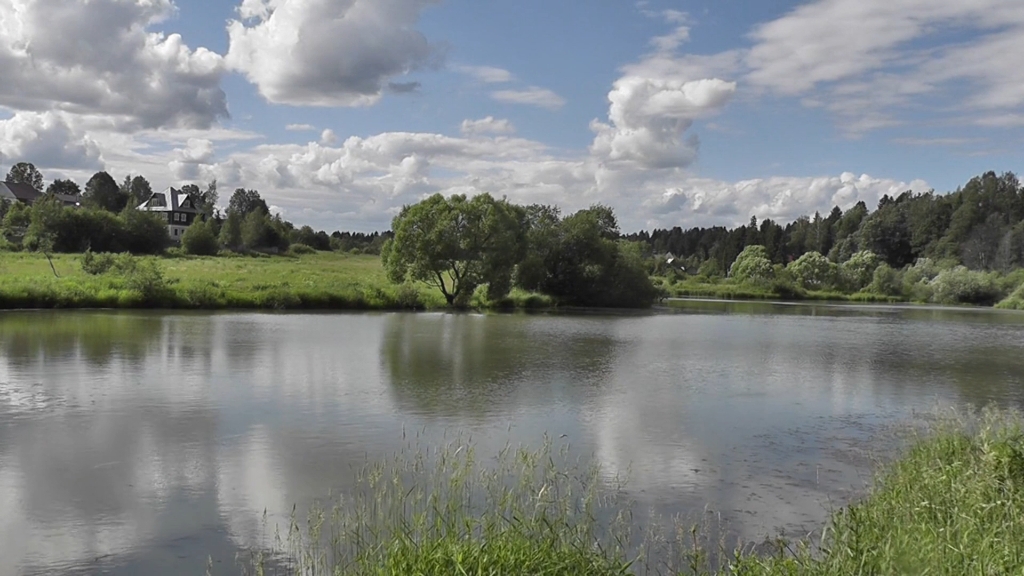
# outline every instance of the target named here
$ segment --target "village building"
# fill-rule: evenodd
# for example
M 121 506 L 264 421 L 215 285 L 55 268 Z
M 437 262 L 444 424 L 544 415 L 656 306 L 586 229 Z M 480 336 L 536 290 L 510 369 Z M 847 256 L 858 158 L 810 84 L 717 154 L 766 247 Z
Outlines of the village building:
M 185 193 L 171 187 L 163 192 L 154 193 L 149 199 L 138 207 L 139 210 L 163 214 L 167 222 L 168 234 L 172 241 L 179 243 L 186 229 L 201 215 L 195 205 L 193 199 Z

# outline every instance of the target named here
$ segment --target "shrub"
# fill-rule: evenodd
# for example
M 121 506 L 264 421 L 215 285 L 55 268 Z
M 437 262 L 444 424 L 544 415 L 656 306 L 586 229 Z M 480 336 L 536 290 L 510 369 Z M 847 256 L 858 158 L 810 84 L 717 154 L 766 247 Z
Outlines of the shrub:
M 161 268 L 155 260 L 147 260 L 139 261 L 131 259 L 131 265 L 123 271 L 126 282 L 126 287 L 130 290 L 139 294 L 145 301 L 153 303 L 165 296 L 169 289 L 169 285 L 164 276 Z
M 886 263 L 882 263 L 873 271 L 872 280 L 868 288 L 871 293 L 888 296 L 897 296 L 902 294 L 903 290 L 903 284 L 900 272 L 894 269 Z
M 837 277 L 837 266 L 817 251 L 812 251 L 804 254 L 795 261 L 789 264 L 788 269 L 800 285 L 807 289 L 820 290 L 834 285 Z
M 316 249 L 308 245 L 300 243 L 292 244 L 289 249 L 289 252 L 294 255 L 301 255 L 312 254 L 316 253 Z
M 936 302 L 950 304 L 966 303 L 971 304 L 992 304 L 998 300 L 999 294 L 993 275 L 976 271 L 972 271 L 963 266 L 959 266 L 953 269 L 940 272 L 931 283 L 934 290 L 933 298 Z
M 182 247 L 187 254 L 209 256 L 215 256 L 218 252 L 220 248 L 220 244 L 213 231 L 211 223 L 201 220 L 197 220 L 187 228 L 181 239 L 182 243 Z
M 879 265 L 880 260 L 877 255 L 870 251 L 865 250 L 857 252 L 841 265 L 839 271 L 842 284 L 844 288 L 852 292 L 861 290 L 873 282 L 875 272 Z
M 136 254 L 158 254 L 164 251 L 169 242 L 166 223 L 162 215 L 127 207 L 118 217 L 122 226 L 122 234 L 123 238 L 121 242 L 124 248 Z
M 86 250 L 81 259 L 81 267 L 84 272 L 91 275 L 98 275 L 106 273 L 111 270 L 116 261 L 115 255 L 110 253 L 97 254 L 90 250 Z

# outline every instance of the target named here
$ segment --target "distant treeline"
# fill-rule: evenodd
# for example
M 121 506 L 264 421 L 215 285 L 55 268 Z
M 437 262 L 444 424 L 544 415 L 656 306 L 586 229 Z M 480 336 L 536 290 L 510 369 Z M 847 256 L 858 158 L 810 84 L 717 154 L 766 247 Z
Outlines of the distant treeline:
M 28 185 L 43 195 L 31 204 L 0 198 L 0 248 L 63 252 L 129 252 L 137 254 L 159 254 L 171 245 L 164 217 L 136 209 L 153 195 L 153 191 L 146 177 L 127 175 L 120 186 L 107 172 L 98 172 L 89 179 L 83 190 L 76 182 L 66 179 L 54 180 L 44 191 L 42 174 L 30 163 L 18 163 L 10 171 L 4 181 Z M 318 231 L 309 226 L 297 227 L 279 216 L 271 216 L 268 205 L 256 190 L 236 189 L 223 212 L 215 206 L 218 199 L 217 183 L 213 180 L 203 190 L 197 184 L 188 184 L 177 190 L 192 200 L 202 217 L 186 233 L 182 240 L 182 247 L 186 252 L 198 254 L 215 254 L 221 250 L 246 251 L 277 251 L 309 249 L 355 253 L 379 254 L 382 246 L 391 233 L 332 232 Z M 80 199 L 79 205 L 73 205 L 72 198 Z
M 953 261 L 974 270 L 1006 271 L 1024 266 L 1024 189 L 1012 171 L 999 175 L 989 172 L 972 179 L 964 186 L 948 194 L 905 192 L 896 197 L 884 196 L 873 212 L 862 201 L 844 212 L 837 205 L 825 216 L 819 213 L 783 225 L 767 218 L 759 223 L 753 216 L 749 224 L 730 229 L 725 227 L 656 229 L 627 235 L 626 239 L 644 242 L 654 254 L 671 253 L 682 260 L 688 270 L 724 275 L 740 253 L 748 246 L 762 245 L 773 264 L 787 264 L 810 252 L 818 252 L 836 263 L 844 263 L 859 251 L 871 251 L 892 268 L 902 268 L 924 258 L 940 261 Z

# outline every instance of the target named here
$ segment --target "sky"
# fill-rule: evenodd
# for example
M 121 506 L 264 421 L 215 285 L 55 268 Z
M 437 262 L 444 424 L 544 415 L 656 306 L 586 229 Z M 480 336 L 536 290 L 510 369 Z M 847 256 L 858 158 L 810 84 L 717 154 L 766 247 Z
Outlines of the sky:
M 872 208 L 885 193 L 951 191 L 985 170 L 1021 172 L 1024 155 L 1024 3 L 1020 0 L 689 0 L 515 0 L 0 0 L 0 171 L 20 161 L 34 162 L 46 179 L 71 178 L 83 185 L 94 172 L 106 169 L 116 180 L 142 173 L 156 189 L 217 180 L 223 205 L 235 188 L 257 189 L 275 212 L 297 224 L 332 230 L 383 231 L 400 208 L 435 193 L 489 194 L 519 203 L 555 204 L 567 213 L 598 203 L 614 207 L 623 230 L 743 224 L 752 216 L 783 221 L 863 200 Z

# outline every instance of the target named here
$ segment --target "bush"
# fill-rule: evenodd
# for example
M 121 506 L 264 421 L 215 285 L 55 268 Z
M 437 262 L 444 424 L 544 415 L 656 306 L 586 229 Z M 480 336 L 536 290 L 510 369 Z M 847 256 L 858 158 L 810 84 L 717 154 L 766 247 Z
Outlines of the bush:
M 901 273 L 890 266 L 886 263 L 881 263 L 874 271 L 871 282 L 868 288 L 871 293 L 886 296 L 898 296 L 902 294 L 903 290 L 903 283 Z
M 877 255 L 870 251 L 858 251 L 840 266 L 839 272 L 843 288 L 852 292 L 856 292 L 861 290 L 873 282 L 875 272 L 879 265 L 880 260 Z
M 164 251 L 169 243 L 169 239 L 167 231 L 167 225 L 162 215 L 139 210 L 132 208 L 126 208 L 118 217 L 122 226 L 121 232 L 122 236 L 121 244 L 129 251 L 136 254 L 158 254 Z
M 123 271 L 128 289 L 137 293 L 147 302 L 155 303 L 165 296 L 169 290 L 169 285 L 164 276 L 161 268 L 155 260 L 147 260 L 139 261 L 130 259 L 131 265 Z
M 837 277 L 837 266 L 817 251 L 812 251 L 804 254 L 795 261 L 789 264 L 788 269 L 793 275 L 795 279 L 802 287 L 812 290 L 821 290 L 834 285 Z
M 930 284 L 934 291 L 933 298 L 936 302 L 948 304 L 978 304 L 991 305 L 999 299 L 999 291 L 992 274 L 969 270 L 963 266 L 959 266 L 953 269 L 940 272 Z
M 187 254 L 209 256 L 216 256 L 220 248 L 220 244 L 213 231 L 211 223 L 201 220 L 197 220 L 186 229 L 181 239 L 182 243 L 182 247 Z
M 115 254 L 105 253 L 98 255 L 90 250 L 86 250 L 81 259 L 81 266 L 83 271 L 90 275 L 98 275 L 106 273 L 112 269 L 116 261 Z
M 289 252 L 294 255 L 305 255 L 312 254 L 316 253 L 316 249 L 306 244 L 299 243 L 297 244 L 292 244 L 289 249 Z

